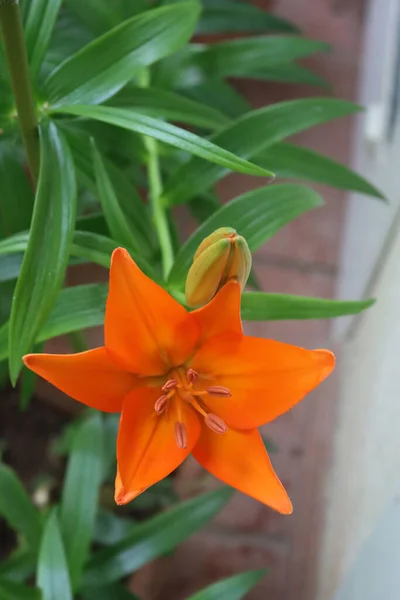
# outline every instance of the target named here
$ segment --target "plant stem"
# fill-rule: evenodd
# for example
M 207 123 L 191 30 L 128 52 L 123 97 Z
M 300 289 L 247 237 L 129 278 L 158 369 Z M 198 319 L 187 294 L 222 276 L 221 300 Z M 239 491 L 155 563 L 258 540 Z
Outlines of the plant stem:
M 162 183 L 160 171 L 157 144 L 156 140 L 147 136 L 144 141 L 148 154 L 148 160 L 149 196 L 153 219 L 159 239 L 162 256 L 163 274 L 165 278 L 168 275 L 173 265 L 173 250 L 169 226 L 166 213 L 161 201 L 162 189 Z
M 20 11 L 18 0 L 0 0 L 0 21 L 6 58 L 16 105 L 20 128 L 26 151 L 29 167 L 33 181 L 37 182 L 40 161 L 38 133 L 37 128 L 37 117 L 32 88 L 27 57 Z
M 174 256 L 170 230 L 166 212 L 162 202 L 162 182 L 157 144 L 157 141 L 153 137 L 143 136 L 145 146 L 148 153 L 147 164 L 149 183 L 149 197 L 153 220 L 159 240 L 161 250 L 163 273 L 165 279 L 172 268 Z M 150 76 L 148 70 L 144 70 L 141 75 L 140 80 L 141 87 L 148 87 L 150 83 Z

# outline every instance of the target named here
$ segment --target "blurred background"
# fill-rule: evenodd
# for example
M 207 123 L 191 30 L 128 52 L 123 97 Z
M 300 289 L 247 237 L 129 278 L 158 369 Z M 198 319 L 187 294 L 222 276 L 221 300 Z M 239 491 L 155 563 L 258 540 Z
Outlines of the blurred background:
M 323 186 L 315 186 L 327 202 L 324 208 L 307 213 L 279 232 L 254 258 L 255 270 L 264 289 L 309 296 L 351 298 L 378 297 L 378 303 L 363 315 L 331 321 L 280 321 L 249 324 L 246 332 L 312 348 L 332 347 L 339 357 L 336 374 L 290 412 L 263 429 L 271 445 L 271 459 L 294 504 L 294 515 L 283 517 L 238 492 L 214 520 L 178 548 L 173 555 L 156 560 L 135 574 L 129 585 L 144 600 L 179 600 L 209 583 L 239 572 L 268 566 L 270 573 L 248 596 L 249 600 L 398 600 L 400 596 L 400 487 L 399 385 L 400 379 L 400 240 L 398 223 L 400 150 L 398 118 L 400 95 L 400 0 L 260 0 L 253 3 L 297 25 L 305 36 L 330 43 L 333 51 L 300 61 L 331 84 L 332 91 L 317 90 L 309 85 L 242 80 L 233 82 L 255 108 L 287 99 L 328 95 L 359 102 L 365 109 L 362 115 L 328 123 L 295 136 L 295 142 L 349 165 L 382 190 L 389 203 Z M 59 418 L 60 405 L 66 415 L 77 409 L 48 384 L 41 381 L 36 393 L 47 402 L 45 409 L 29 409 L 24 418 L 17 412 L 18 400 L 10 391 L 11 412 L 0 402 L 0 438 L 7 431 L 7 458 L 26 483 L 36 477 L 35 463 L 46 463 L 46 449 L 69 417 Z M 162 493 L 184 499 L 217 486 L 191 458 L 178 471 Z M 218 187 L 219 196 L 226 199 L 266 182 L 232 173 Z M 69 274 L 72 283 L 88 281 L 88 272 L 78 267 Z M 36 453 L 30 456 L 29 439 L 37 436 Z M 49 343 L 50 352 L 63 347 L 62 340 Z M 91 267 L 90 277 L 97 281 L 102 274 Z M 94 345 L 101 339 L 101 332 L 91 332 Z M 183 215 L 182 226 L 191 230 L 191 222 Z M 52 464 L 47 469 L 54 472 L 60 466 Z M 1 534 L 7 548 L 7 531 Z

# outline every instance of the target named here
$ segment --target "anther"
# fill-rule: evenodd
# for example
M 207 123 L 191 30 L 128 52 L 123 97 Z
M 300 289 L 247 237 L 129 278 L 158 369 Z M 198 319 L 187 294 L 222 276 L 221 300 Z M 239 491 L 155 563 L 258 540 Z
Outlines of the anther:
M 216 386 L 211 386 L 206 389 L 207 393 L 212 396 L 226 397 L 230 397 L 231 396 L 231 392 L 228 388 L 223 386 L 215 385 Z
M 213 431 L 216 433 L 221 434 L 225 433 L 228 429 L 225 423 L 221 418 L 214 414 L 210 413 L 206 415 L 205 420 L 206 425 Z
M 174 388 L 178 385 L 178 381 L 175 379 L 170 379 L 166 381 L 166 383 L 161 387 L 162 391 L 167 392 Z
M 186 428 L 184 424 L 180 422 L 175 422 L 174 429 L 174 434 L 176 443 L 179 449 L 186 449 L 187 445 L 187 433 Z
M 187 371 L 186 375 L 189 383 L 194 383 L 198 378 L 198 373 L 192 369 L 190 367 Z
M 154 408 L 157 414 L 160 415 L 164 412 L 167 406 L 168 400 L 169 399 L 167 395 L 163 395 L 159 397 L 155 403 Z

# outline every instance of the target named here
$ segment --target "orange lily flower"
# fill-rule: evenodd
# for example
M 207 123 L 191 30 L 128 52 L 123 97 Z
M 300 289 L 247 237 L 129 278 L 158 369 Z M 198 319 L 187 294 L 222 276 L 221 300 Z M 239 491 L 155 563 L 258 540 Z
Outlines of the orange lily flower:
M 257 428 L 287 411 L 330 374 L 334 366 L 334 355 L 326 350 L 308 350 L 279 342 L 243 335 L 240 315 L 240 283 L 227 283 L 207 305 L 190 313 L 163 289 L 141 272 L 126 250 L 119 248 L 113 253 L 110 274 L 110 284 L 105 317 L 105 346 L 73 355 L 30 354 L 23 358 L 26 366 L 73 398 L 93 408 L 108 412 L 121 412 L 117 449 L 118 468 L 115 497 L 117 504 L 125 504 L 176 469 L 190 453 L 210 472 L 219 479 L 284 514 L 292 513 L 292 505 L 286 492 L 274 471 Z

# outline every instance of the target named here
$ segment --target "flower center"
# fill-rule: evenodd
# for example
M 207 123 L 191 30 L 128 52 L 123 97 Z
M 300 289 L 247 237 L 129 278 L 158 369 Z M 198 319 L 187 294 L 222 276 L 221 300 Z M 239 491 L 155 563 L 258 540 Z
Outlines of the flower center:
M 227 431 L 227 427 L 225 423 L 221 418 L 209 411 L 206 400 L 210 397 L 230 397 L 231 393 L 229 389 L 223 386 L 217 385 L 208 386 L 202 390 L 199 382 L 201 378 L 197 372 L 190 368 L 185 371 L 182 367 L 173 371 L 174 377 L 167 380 L 161 389 L 162 393 L 155 403 L 154 407 L 156 414 L 161 415 L 168 410 L 169 403 L 174 399 L 189 403 L 204 419 L 205 424 L 215 433 L 222 434 Z M 187 445 L 187 434 L 185 425 L 177 420 L 174 426 L 174 433 L 177 446 L 184 449 Z

